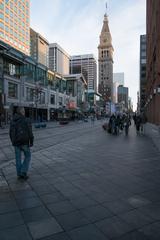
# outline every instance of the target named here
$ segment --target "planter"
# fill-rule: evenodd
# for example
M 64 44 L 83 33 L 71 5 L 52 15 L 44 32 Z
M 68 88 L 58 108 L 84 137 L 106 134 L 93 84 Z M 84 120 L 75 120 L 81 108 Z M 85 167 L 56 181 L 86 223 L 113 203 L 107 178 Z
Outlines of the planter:
M 36 128 L 46 128 L 47 124 L 42 122 L 38 123 L 37 123 L 33 126 Z
M 36 128 L 40 128 L 40 123 L 37 123 L 33 126 Z
M 69 123 L 70 122 L 66 120 L 62 120 L 58 122 L 62 125 L 65 125 Z
M 41 123 L 41 127 L 43 128 L 46 128 L 46 123 Z
M 85 117 L 84 122 L 88 122 L 88 118 L 87 120 Z
M 69 118 L 63 117 L 65 118 L 60 118 L 58 119 L 59 121 L 60 126 L 61 125 L 65 125 L 69 123 Z

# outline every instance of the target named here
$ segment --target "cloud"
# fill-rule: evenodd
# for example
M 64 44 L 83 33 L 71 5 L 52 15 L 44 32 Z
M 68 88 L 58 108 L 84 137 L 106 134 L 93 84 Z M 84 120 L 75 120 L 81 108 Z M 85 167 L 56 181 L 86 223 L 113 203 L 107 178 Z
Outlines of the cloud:
M 105 4 L 106 0 L 44 0 L 38 0 L 38 6 L 36 0 L 31 0 L 31 24 L 33 28 L 40 33 L 51 42 L 58 42 L 70 55 L 92 53 L 97 57 L 98 53 L 99 36 L 100 34 L 103 22 L 103 17 L 105 10 Z M 136 105 L 137 97 L 137 93 L 139 86 L 139 48 L 140 34 L 145 34 L 145 0 L 123 0 L 119 1 L 115 0 L 108 0 L 108 5 L 109 23 L 113 41 L 114 53 L 114 72 L 125 72 L 125 85 L 129 87 L 130 95 L 134 103 L 134 108 Z

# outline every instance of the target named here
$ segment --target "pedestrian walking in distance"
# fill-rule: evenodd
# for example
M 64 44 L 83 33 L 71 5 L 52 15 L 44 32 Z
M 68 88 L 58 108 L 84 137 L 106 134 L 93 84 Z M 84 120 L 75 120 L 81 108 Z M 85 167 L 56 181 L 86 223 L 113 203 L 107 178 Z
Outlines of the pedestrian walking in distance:
M 13 145 L 15 149 L 16 167 L 17 175 L 18 179 L 22 179 L 26 180 L 28 179 L 28 175 L 27 175 L 31 158 L 30 146 L 31 147 L 32 147 L 34 138 L 32 131 L 32 126 L 30 122 L 25 116 L 25 109 L 22 107 L 18 107 L 16 112 L 14 116 L 13 115 L 13 119 L 10 124 L 10 137 L 12 144 Z M 24 154 L 24 160 L 21 159 L 22 153 Z
M 126 116 L 124 120 L 124 121 L 125 135 L 128 136 L 129 128 L 130 124 L 130 120 L 129 116 Z

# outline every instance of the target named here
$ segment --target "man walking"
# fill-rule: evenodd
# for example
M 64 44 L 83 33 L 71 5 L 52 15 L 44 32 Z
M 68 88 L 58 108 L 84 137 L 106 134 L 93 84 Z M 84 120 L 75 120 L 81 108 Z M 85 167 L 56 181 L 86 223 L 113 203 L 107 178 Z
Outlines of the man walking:
M 17 175 L 18 179 L 22 179 L 27 180 L 28 178 L 27 172 L 28 172 L 30 160 L 31 160 L 31 156 L 30 147 L 32 147 L 34 138 L 32 131 L 32 126 L 31 124 L 25 116 L 25 109 L 22 107 L 18 107 L 16 113 L 13 118 L 10 125 L 10 137 L 12 144 L 13 145 L 15 149 L 16 167 Z M 22 162 L 21 155 L 23 151 L 24 156 L 24 160 Z
M 0 128 L 2 128 L 2 114 L 0 112 Z

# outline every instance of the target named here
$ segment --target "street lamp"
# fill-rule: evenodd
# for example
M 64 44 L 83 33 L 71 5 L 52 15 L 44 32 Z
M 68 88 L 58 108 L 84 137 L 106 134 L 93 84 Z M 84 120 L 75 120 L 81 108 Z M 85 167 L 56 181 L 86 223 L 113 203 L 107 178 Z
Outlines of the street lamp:
M 36 123 L 38 119 L 38 104 L 41 98 L 42 88 L 39 81 L 38 83 L 37 81 L 34 91 L 35 102 L 36 110 Z

